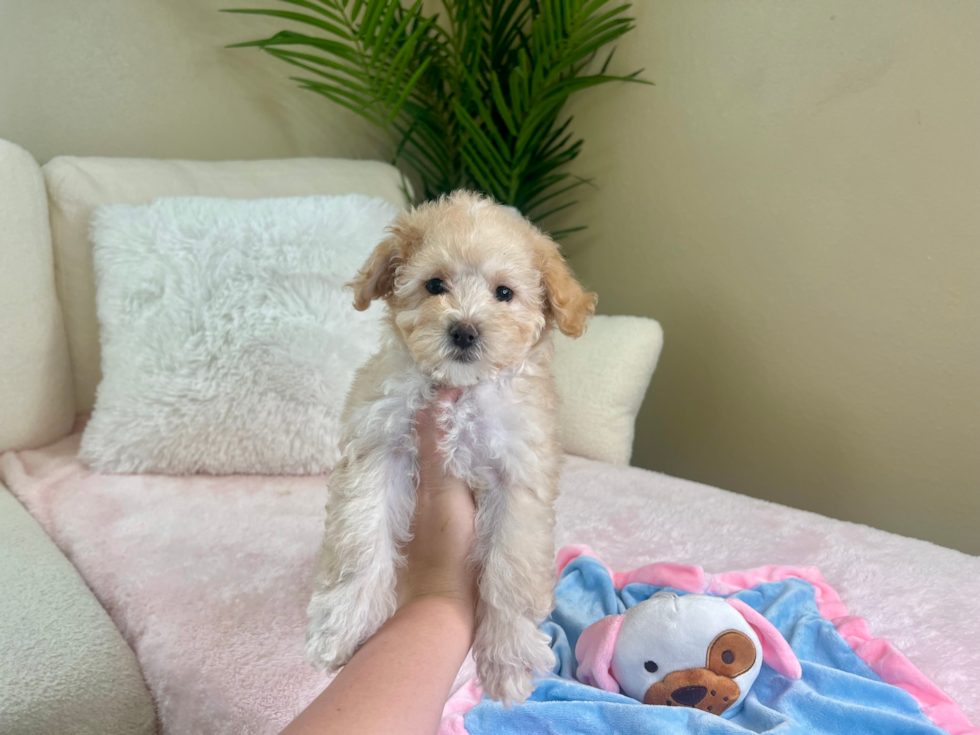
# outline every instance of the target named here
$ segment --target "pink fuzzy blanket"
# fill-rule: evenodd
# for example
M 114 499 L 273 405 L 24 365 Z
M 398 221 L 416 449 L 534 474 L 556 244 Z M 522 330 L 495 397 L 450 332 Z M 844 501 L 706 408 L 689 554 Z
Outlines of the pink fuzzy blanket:
M 136 652 L 156 703 L 164 735 L 276 733 L 329 682 L 307 665 L 302 650 L 310 571 L 321 533 L 327 478 L 107 476 L 93 474 L 77 461 L 78 433 L 45 449 L 4 454 L 0 461 L 0 476 L 76 566 Z M 818 566 L 854 615 L 865 617 L 876 634 L 892 641 L 931 679 L 951 695 L 974 723 L 980 716 L 980 559 L 936 546 L 642 470 L 615 467 L 570 456 L 563 477 L 559 513 L 558 544 L 588 543 L 614 568 L 624 569 L 662 560 L 701 565 L 709 572 L 774 564 Z

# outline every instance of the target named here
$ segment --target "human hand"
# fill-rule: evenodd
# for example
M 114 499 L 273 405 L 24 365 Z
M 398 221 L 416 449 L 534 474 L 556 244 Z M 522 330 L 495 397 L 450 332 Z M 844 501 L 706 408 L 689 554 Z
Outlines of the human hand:
M 437 419 L 444 407 L 456 401 L 463 392 L 459 388 L 439 390 L 434 403 L 416 414 L 415 425 L 419 443 L 419 476 L 416 511 L 412 527 L 412 538 L 406 546 L 407 565 L 399 581 L 399 608 L 411 602 L 427 598 L 445 599 L 455 603 L 470 618 L 474 616 L 476 597 L 476 571 L 470 566 L 470 557 L 475 541 L 475 504 L 471 491 L 463 482 L 445 470 L 445 458 L 437 447 L 443 433 L 437 424 Z

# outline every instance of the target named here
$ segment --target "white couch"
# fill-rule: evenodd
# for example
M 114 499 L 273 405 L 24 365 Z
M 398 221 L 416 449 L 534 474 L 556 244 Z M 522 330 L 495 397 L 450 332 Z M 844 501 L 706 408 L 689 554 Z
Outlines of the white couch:
M 44 446 L 71 433 L 77 415 L 91 412 L 101 372 L 88 222 L 94 209 L 102 203 L 141 203 L 166 195 L 207 195 L 242 198 L 354 192 L 383 197 L 399 206 L 406 204 L 398 171 L 379 162 L 298 160 L 222 163 L 57 157 L 41 169 L 27 151 L 0 140 L 0 397 L 0 451 Z M 12 496 L 0 485 L 0 670 L 0 733 L 153 733 L 157 727 L 154 707 L 133 652 L 70 563 Z
M 980 588 L 980 560 L 942 548 L 620 465 L 630 457 L 619 447 L 591 446 L 596 418 L 575 422 L 565 437 L 567 450 L 610 460 L 606 463 L 575 459 L 568 463 L 559 510 L 559 543 L 591 542 L 613 566 L 621 568 L 657 559 L 703 564 L 709 571 L 774 563 L 819 565 L 855 613 L 868 618 L 878 634 L 895 639 L 926 674 L 950 692 L 974 718 L 980 713 L 980 694 L 971 683 L 980 673 L 980 631 L 975 624 Z M 239 198 L 359 192 L 404 205 L 401 179 L 395 168 L 377 162 L 306 160 L 213 163 L 60 157 L 40 168 L 26 151 L 0 140 L 0 451 L 42 447 L 70 435 L 79 416 L 91 411 L 100 374 L 98 330 L 87 222 L 94 208 L 103 203 L 141 203 L 159 196 L 196 194 Z M 129 631 L 132 622 L 118 604 L 128 580 L 116 580 L 113 586 L 93 586 L 92 565 L 101 559 L 85 541 L 59 531 L 60 516 L 40 519 L 71 563 L 36 522 L 0 484 L 0 733 L 103 733 L 201 732 L 202 725 L 176 725 L 180 702 L 161 705 L 156 673 L 147 674 L 142 652 Z M 594 353 L 562 343 L 559 358 L 580 364 L 559 377 L 567 396 L 618 389 L 600 382 L 607 369 Z M 241 711 L 228 731 L 273 732 L 279 721 L 252 722 L 266 715 Z M 618 418 L 620 434 L 639 406 L 639 397 Z M 615 362 L 614 350 L 599 341 L 599 355 Z M 30 469 L 31 452 L 21 452 L 17 467 Z
M 207 162 L 57 157 L 41 169 L 28 152 L 0 140 L 0 342 L 4 345 L 0 365 L 0 452 L 43 447 L 71 433 L 78 417 L 91 412 L 101 374 L 99 335 L 88 225 L 93 211 L 101 204 L 147 202 L 164 195 L 197 195 L 242 198 L 358 193 L 381 197 L 401 208 L 406 204 L 402 178 L 395 168 L 379 162 L 316 159 L 240 162 Z M 0 728 L 1 732 L 153 732 L 155 710 L 132 651 L 71 565 L 6 489 L 0 484 L 0 542 L 6 563 L 0 566 L 0 640 L 5 646 L 0 664 Z M 637 366 L 642 389 L 627 399 L 620 416 L 587 416 L 587 424 L 608 420 L 605 445 L 574 431 L 567 432 L 566 445 L 589 445 L 587 453 L 621 463 L 628 463 L 634 417 L 657 356 L 662 335 L 656 322 L 635 320 L 629 326 L 647 336 L 646 365 Z M 564 362 L 573 366 L 588 357 L 564 339 L 558 348 Z M 566 393 L 575 394 L 581 369 L 568 370 L 563 377 Z M 611 385 L 606 390 L 623 395 L 623 386 Z M 602 361 L 596 361 L 592 370 L 604 370 Z

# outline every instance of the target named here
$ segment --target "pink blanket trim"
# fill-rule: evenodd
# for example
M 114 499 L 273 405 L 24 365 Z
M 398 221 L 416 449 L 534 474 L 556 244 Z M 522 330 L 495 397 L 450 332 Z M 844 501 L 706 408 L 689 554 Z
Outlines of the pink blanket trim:
M 823 618 L 832 622 L 841 636 L 864 662 L 885 682 L 903 689 L 913 696 L 932 722 L 952 735 L 980 735 L 980 728 L 974 728 L 958 705 L 941 689 L 930 680 L 888 640 L 873 637 L 866 619 L 850 615 L 835 589 L 829 585 L 816 566 L 787 566 L 773 565 L 712 575 L 706 573 L 698 566 L 659 562 L 627 572 L 614 572 L 605 565 L 617 590 L 631 583 L 644 583 L 656 586 L 667 586 L 687 592 L 727 595 L 767 582 L 798 578 L 814 586 L 818 611 Z M 463 721 L 465 714 L 482 699 L 482 689 L 474 678 L 456 692 L 446 704 L 439 735 L 466 735 Z M 558 577 L 571 561 L 580 556 L 599 559 L 590 546 L 578 544 L 566 546 L 559 550 L 556 561 Z
M 437 735 L 469 735 L 464 725 L 464 717 L 468 711 L 483 699 L 483 691 L 476 677 L 473 677 L 450 697 L 445 706 L 440 726 Z

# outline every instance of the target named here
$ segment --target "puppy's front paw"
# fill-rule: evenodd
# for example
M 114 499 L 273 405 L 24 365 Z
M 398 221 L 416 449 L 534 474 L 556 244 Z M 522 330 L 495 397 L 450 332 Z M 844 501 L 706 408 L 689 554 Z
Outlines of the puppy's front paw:
M 306 657 L 310 664 L 319 669 L 323 669 L 330 673 L 334 673 L 347 663 L 355 651 L 357 642 L 351 640 L 335 627 L 331 626 L 328 621 L 322 619 L 311 619 L 307 627 L 305 650 Z
M 307 660 L 315 667 L 332 673 L 347 663 L 356 649 L 362 636 L 363 617 L 359 621 L 355 611 L 338 599 L 342 591 L 336 588 L 313 594 L 308 607 L 309 622 L 307 627 L 305 649 Z
M 478 676 L 484 691 L 491 699 L 502 702 L 506 707 L 515 704 L 523 704 L 533 690 L 533 672 L 519 663 L 508 664 L 497 662 L 488 662 L 477 666 Z
M 477 663 L 477 673 L 484 691 L 491 699 L 502 702 L 507 706 L 514 703 L 523 703 L 532 692 L 534 675 L 552 671 L 556 662 L 554 653 L 550 647 L 548 636 L 538 630 L 530 620 L 523 619 L 508 632 L 511 637 L 493 641 L 491 635 L 478 635 L 474 648 L 474 657 Z

